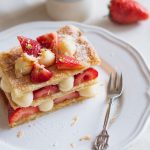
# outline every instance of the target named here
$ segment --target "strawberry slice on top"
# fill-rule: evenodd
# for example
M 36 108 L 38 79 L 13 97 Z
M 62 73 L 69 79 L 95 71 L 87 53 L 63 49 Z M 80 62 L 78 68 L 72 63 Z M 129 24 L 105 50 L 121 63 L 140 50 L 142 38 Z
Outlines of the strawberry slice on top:
M 61 70 L 65 69 L 63 70 L 67 69 L 70 70 L 77 69 L 81 69 L 85 67 L 85 66 L 78 61 L 78 60 L 73 57 L 62 55 L 58 55 L 56 59 L 56 65 L 58 69 L 63 69 Z
M 82 73 L 80 73 L 76 75 L 75 75 L 74 79 L 75 77 L 74 84 L 75 86 L 80 84 L 86 81 L 89 81 L 94 79 L 98 77 L 98 74 L 97 70 L 96 70 L 93 68 L 89 68 Z
M 51 86 L 47 86 L 37 90 L 33 91 L 34 98 L 33 99 L 35 100 L 41 97 L 47 96 L 55 93 L 59 92 L 59 89 L 57 85 L 49 85 Z
M 9 124 L 13 124 L 13 123 L 18 121 L 23 118 L 27 117 L 36 113 L 39 112 L 39 111 L 38 107 L 34 107 L 30 106 L 31 107 L 27 107 L 17 108 L 15 111 L 9 104 L 8 107 L 8 116 Z
M 111 0 L 109 7 L 110 13 L 110 18 L 114 21 L 121 24 L 128 24 L 143 20 L 145 20 L 149 18 L 149 12 L 140 4 L 136 1 L 134 0 Z
M 23 52 L 29 54 L 27 55 L 32 55 L 36 57 L 37 57 L 41 51 L 41 45 L 35 40 L 28 38 L 27 38 L 23 36 L 17 36 L 18 39 L 22 48 Z
M 56 32 L 52 32 L 52 33 L 45 34 L 40 36 L 36 38 L 39 43 L 40 43 L 42 47 L 49 49 L 51 49 L 53 51 L 54 48 L 56 48 L 54 47 L 58 45 L 58 36 Z
M 51 71 L 50 71 L 45 68 L 44 67 L 44 66 L 37 63 L 35 63 L 31 72 L 31 81 L 34 83 L 39 83 L 44 82 L 49 80 L 52 76 L 53 75 Z

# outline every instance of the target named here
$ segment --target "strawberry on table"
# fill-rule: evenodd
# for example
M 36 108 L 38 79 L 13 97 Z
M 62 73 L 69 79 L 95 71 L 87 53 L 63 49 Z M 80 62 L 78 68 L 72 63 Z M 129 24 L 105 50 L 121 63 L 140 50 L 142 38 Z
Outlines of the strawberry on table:
M 42 35 L 36 38 L 39 43 L 40 43 L 42 47 L 49 49 L 51 49 L 53 52 L 54 47 L 58 45 L 58 36 L 56 32 L 52 32 L 54 33 L 50 33 Z
M 134 0 L 111 0 L 109 7 L 110 13 L 110 18 L 115 22 L 122 24 L 129 24 L 134 23 L 139 21 L 148 19 L 149 15 L 149 12 L 141 5 L 136 1 Z
M 21 119 L 25 117 L 27 117 L 36 113 L 40 111 L 39 110 L 38 107 L 34 107 L 30 106 L 31 107 L 27 107 L 17 108 L 15 111 L 9 104 L 8 109 L 8 116 L 9 124 L 11 124 L 15 123 L 15 122 L 20 120 Z
M 17 37 L 19 41 L 22 48 L 23 52 L 29 54 L 27 55 L 32 55 L 36 57 L 38 56 L 41 51 L 41 45 L 35 40 L 28 38 L 27 38 L 23 36 L 19 36 Z
M 80 84 L 86 81 L 89 81 L 94 79 L 98 77 L 98 72 L 93 68 L 89 68 L 82 73 L 80 73 L 76 75 L 75 76 L 74 84 L 75 86 Z
M 76 69 L 80 69 L 84 68 L 84 65 L 79 62 L 78 60 L 73 57 L 62 55 L 58 55 L 56 59 L 56 65 L 58 69 L 65 69 L 63 70 L 67 69 L 71 70 Z
M 52 77 L 52 72 L 48 70 L 45 68 L 44 67 L 44 66 L 37 63 L 35 63 L 31 72 L 31 81 L 34 83 L 39 83 L 47 81 Z
M 34 98 L 32 99 L 37 99 L 41 97 L 46 96 L 59 92 L 59 89 L 57 85 L 49 85 L 51 86 L 47 86 L 37 90 L 33 91 Z

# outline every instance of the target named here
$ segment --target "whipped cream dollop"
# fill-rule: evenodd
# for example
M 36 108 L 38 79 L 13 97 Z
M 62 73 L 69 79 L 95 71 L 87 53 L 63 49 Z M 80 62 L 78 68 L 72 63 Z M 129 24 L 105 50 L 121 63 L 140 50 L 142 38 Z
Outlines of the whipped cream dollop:
M 15 73 L 17 78 L 19 78 L 23 76 L 24 75 L 26 75 L 30 73 L 33 67 L 33 64 L 35 60 L 36 62 L 36 58 L 25 53 L 23 53 L 23 55 L 16 60 L 15 63 Z
M 73 56 L 76 51 L 76 44 L 73 37 L 69 36 L 65 36 L 67 37 L 63 37 L 60 41 L 58 45 L 59 52 L 66 55 L 71 56 Z
M 59 89 L 64 92 L 69 91 L 73 88 L 74 84 L 74 77 L 72 76 L 70 77 L 69 77 L 65 79 L 59 83 Z
M 53 100 L 48 100 L 44 102 L 38 106 L 40 111 L 44 112 L 49 111 L 53 108 L 54 103 Z
M 49 50 L 47 49 L 42 49 L 41 54 L 39 58 L 39 63 L 47 67 L 54 64 L 55 62 L 55 54 Z
M 97 85 L 93 85 L 91 86 L 90 86 L 86 88 L 79 91 L 80 96 L 91 97 L 96 95 L 97 93 Z
M 22 107 L 27 107 L 31 105 L 33 101 L 33 92 L 24 93 L 22 96 L 18 97 L 16 96 L 14 92 L 11 92 L 12 101 L 13 101 L 18 105 Z

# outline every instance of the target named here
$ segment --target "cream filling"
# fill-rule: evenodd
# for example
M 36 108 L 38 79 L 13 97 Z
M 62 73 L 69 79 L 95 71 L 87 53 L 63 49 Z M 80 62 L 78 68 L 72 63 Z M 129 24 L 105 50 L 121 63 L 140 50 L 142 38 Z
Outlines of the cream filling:
M 66 55 L 71 56 L 73 56 L 76 51 L 76 44 L 74 40 L 71 36 L 67 36 L 63 38 L 62 37 L 62 41 L 61 39 L 58 45 L 59 52 Z
M 51 50 L 42 49 L 41 54 L 39 58 L 39 63 L 42 64 L 47 67 L 54 64 L 55 62 L 55 54 L 50 51 Z
M 38 106 L 40 111 L 44 112 L 49 111 L 53 108 L 54 103 L 53 100 L 49 100 L 48 102 L 48 100 L 44 102 Z
M 86 88 L 79 91 L 80 96 L 89 97 L 95 96 L 97 93 L 98 89 L 97 88 L 97 84 L 90 86 Z
M 33 67 L 33 62 L 36 61 L 36 57 L 35 59 L 34 57 L 29 55 L 25 53 L 23 53 L 23 55 L 16 60 L 15 63 L 15 73 L 17 78 L 23 77 L 22 76 L 30 73 Z
M 13 102 L 15 102 L 18 106 L 23 107 L 27 107 L 32 105 L 33 99 L 33 92 L 26 93 L 25 92 L 22 96 L 18 97 L 13 93 L 15 92 L 11 92 L 11 97 Z M 98 90 L 97 89 L 97 83 L 96 85 L 92 85 L 80 90 L 78 90 L 80 96 L 89 97 L 91 97 L 96 95 Z M 47 100 L 50 98 L 42 99 L 42 98 L 41 96 L 41 101 L 45 101 L 41 103 L 43 104 L 40 103 L 39 108 L 42 111 L 50 111 L 48 110 L 52 109 L 53 105 L 52 102 L 49 102 L 53 100 Z
M 15 97 L 17 96 L 13 93 L 15 92 L 11 92 L 11 97 L 13 102 L 14 102 L 18 105 L 22 107 L 27 107 L 31 105 L 33 101 L 33 92 L 25 93 L 21 96 L 19 97 Z
M 78 91 L 80 95 L 80 96 L 89 97 L 95 96 L 97 92 L 97 85 L 94 85 L 90 86 L 82 90 Z M 47 100 L 38 106 L 40 111 L 44 112 L 49 111 L 53 108 L 54 104 L 53 100 Z
M 20 97 L 16 97 L 14 94 L 14 92 L 11 92 L 12 101 L 16 103 L 18 106 L 23 107 L 27 107 L 31 106 L 31 105 L 33 101 L 33 92 L 26 93 L 22 96 Z M 52 99 L 48 98 L 44 99 L 46 98 L 41 99 L 43 102 L 42 103 L 38 105 L 38 107 L 41 112 L 45 112 L 49 111 L 53 108 L 54 104 L 54 101 Z M 97 91 L 97 84 L 95 85 L 90 86 L 78 91 L 80 96 L 87 97 L 91 97 L 96 95 Z
M 70 91 L 74 86 L 74 77 L 72 76 L 70 77 L 69 77 L 65 79 L 59 83 L 59 87 L 60 91 L 67 92 L 65 91 Z

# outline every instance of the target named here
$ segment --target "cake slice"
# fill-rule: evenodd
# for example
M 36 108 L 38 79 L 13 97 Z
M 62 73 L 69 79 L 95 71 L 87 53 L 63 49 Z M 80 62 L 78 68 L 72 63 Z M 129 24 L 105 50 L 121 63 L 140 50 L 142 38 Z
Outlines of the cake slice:
M 13 127 L 27 121 L 37 117 L 47 112 L 52 111 L 72 103 L 81 101 L 90 97 L 94 96 L 94 87 L 97 82 L 98 71 L 92 67 L 100 64 L 100 60 L 95 51 L 93 47 L 78 28 L 70 25 L 63 27 L 56 32 L 45 34 L 38 37 L 35 40 L 21 36 L 17 36 L 21 46 L 11 49 L 10 51 L 1 53 L 0 56 L 0 67 L 1 83 L 1 87 L 5 94 L 7 98 L 8 103 L 9 121 L 9 125 Z

